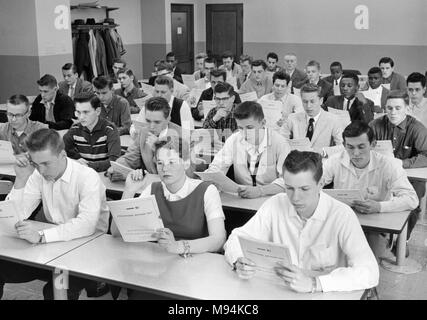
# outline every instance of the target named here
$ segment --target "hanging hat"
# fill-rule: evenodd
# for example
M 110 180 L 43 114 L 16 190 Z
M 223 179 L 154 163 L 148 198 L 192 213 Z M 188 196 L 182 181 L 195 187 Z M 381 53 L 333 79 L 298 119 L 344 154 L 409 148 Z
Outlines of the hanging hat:
M 88 18 L 86 21 L 86 25 L 95 25 L 96 23 L 95 19 L 93 18 Z

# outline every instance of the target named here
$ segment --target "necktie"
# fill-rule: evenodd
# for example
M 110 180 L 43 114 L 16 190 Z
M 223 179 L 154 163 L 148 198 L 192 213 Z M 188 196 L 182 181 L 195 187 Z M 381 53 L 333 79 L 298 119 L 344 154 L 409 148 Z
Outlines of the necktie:
M 247 75 L 244 75 L 244 83 L 247 79 Z
M 350 100 L 347 100 L 346 110 L 345 108 L 345 110 L 349 111 L 350 107 Z
M 69 89 L 69 96 L 72 100 L 74 97 L 75 90 L 73 86 L 72 85 Z
M 338 85 L 338 81 L 336 79 L 335 81 L 335 85 Z
M 308 129 L 307 130 L 306 137 L 311 141 L 313 135 L 314 129 L 314 118 L 310 118 L 309 121 Z

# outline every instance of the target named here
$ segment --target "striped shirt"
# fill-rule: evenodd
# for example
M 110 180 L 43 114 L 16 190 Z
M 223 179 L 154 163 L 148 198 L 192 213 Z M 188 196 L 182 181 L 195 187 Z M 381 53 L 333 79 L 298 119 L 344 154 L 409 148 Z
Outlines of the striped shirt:
M 65 145 L 66 152 L 68 157 L 76 160 L 82 158 L 90 163 L 87 165 L 99 172 L 107 170 L 110 166 L 110 161 L 115 161 L 121 154 L 120 137 L 117 128 L 110 122 L 104 119 L 100 118 L 91 132 L 85 127 L 80 124 L 73 125 L 63 138 Z

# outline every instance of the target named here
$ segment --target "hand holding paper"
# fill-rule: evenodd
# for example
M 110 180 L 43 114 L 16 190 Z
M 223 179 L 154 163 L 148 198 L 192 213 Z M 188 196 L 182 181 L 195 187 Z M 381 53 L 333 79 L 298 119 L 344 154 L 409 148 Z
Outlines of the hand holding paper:
M 17 237 L 17 232 L 15 226 L 20 220 L 19 214 L 18 207 L 15 201 L 0 201 L 0 235 L 13 236 Z
M 361 191 L 358 189 L 323 189 L 323 192 L 340 201 L 350 206 L 352 206 L 355 200 L 356 201 L 366 201 L 363 197 Z
M 125 177 L 127 177 L 129 173 L 133 171 L 134 170 L 130 168 L 119 163 L 114 161 L 110 161 L 111 166 L 113 170 L 113 172 L 119 173 Z
M 215 172 L 193 172 L 197 175 L 200 176 L 203 181 L 207 181 L 212 182 L 222 191 L 230 193 L 237 193 L 239 188 L 239 185 L 226 176 L 225 176 L 223 172 L 219 171 Z

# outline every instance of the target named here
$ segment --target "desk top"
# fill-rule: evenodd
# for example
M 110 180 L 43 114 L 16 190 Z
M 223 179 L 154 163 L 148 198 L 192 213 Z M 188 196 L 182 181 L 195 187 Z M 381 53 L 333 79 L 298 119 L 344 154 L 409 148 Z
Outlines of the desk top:
M 414 179 L 427 182 L 427 167 L 423 167 L 425 168 L 415 168 L 405 169 L 406 173 L 407 173 L 408 177 Z
M 44 244 L 33 244 L 21 239 L 8 236 L 0 236 L 0 257 L 6 260 L 17 262 L 33 266 L 38 266 L 46 264 L 54 259 L 59 257 L 67 253 L 100 236 L 102 234 L 98 232 L 91 236 L 70 241 L 64 242 L 59 242 Z M 40 223 L 42 225 L 49 225 L 47 224 Z
M 223 255 L 207 253 L 194 255 L 190 258 L 184 259 L 177 255 L 167 253 L 155 243 L 126 243 L 120 238 L 114 238 L 108 235 L 102 236 L 52 261 L 48 265 L 52 267 L 62 267 L 79 276 L 94 279 L 175 298 L 184 298 L 222 300 L 237 299 L 241 300 L 258 299 L 262 300 L 337 299 L 360 299 L 364 291 L 306 294 L 298 294 L 290 290 L 280 281 L 264 278 L 257 276 L 247 281 L 239 279 L 226 262 Z
M 13 177 L 17 176 L 14 170 L 13 165 L 0 165 L 0 175 L 8 176 Z

